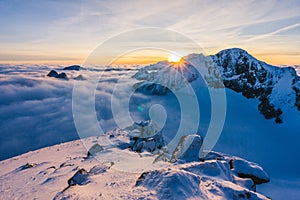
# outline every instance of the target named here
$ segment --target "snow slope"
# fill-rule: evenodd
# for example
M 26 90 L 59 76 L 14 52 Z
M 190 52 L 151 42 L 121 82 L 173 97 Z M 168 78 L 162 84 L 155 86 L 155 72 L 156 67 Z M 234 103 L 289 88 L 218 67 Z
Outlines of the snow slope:
M 269 178 L 260 166 L 240 158 L 212 152 L 206 161 L 200 161 L 184 162 L 179 160 L 173 163 L 161 162 L 158 166 L 152 163 L 157 154 L 148 152 L 139 153 L 132 151 L 129 147 L 119 146 L 120 142 L 130 144 L 130 138 L 127 132 L 117 129 L 108 133 L 104 136 L 94 137 L 84 139 L 84 143 L 90 148 L 99 144 L 103 148 L 89 156 L 87 150 L 83 145 L 82 141 L 78 140 L 49 147 L 31 152 L 0 162 L 0 199 L 106 199 L 227 199 L 267 199 L 266 197 L 256 192 L 255 185 L 259 183 L 252 177 L 260 177 L 268 182 Z M 113 146 L 103 142 L 110 138 Z M 241 178 L 239 173 L 241 169 L 246 177 Z M 244 162 L 243 166 L 237 162 Z M 104 158 L 115 161 L 109 161 Z

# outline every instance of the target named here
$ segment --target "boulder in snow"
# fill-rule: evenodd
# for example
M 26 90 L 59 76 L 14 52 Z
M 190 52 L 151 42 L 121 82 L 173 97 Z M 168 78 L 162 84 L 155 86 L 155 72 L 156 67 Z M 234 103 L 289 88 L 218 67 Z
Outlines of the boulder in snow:
M 68 180 L 68 184 L 69 186 L 78 185 L 86 185 L 88 182 L 88 172 L 84 169 L 83 168 L 79 170 L 74 174 L 75 175 Z
M 98 153 L 102 151 L 103 149 L 103 147 L 98 144 L 94 144 L 89 150 L 87 154 L 87 157 L 93 156 Z
M 202 145 L 202 143 L 203 141 L 201 136 L 196 134 L 192 134 L 181 137 L 181 138 L 176 148 L 173 153 L 171 158 L 171 162 L 174 162 L 179 159 L 187 161 L 199 161 L 199 151 Z
M 259 184 L 266 183 L 270 181 L 270 179 L 268 175 L 263 169 L 262 167 L 255 163 L 247 161 L 243 159 L 239 158 L 235 158 L 231 161 L 233 168 L 232 170 L 236 173 L 238 177 L 243 178 L 251 178 L 255 184 Z

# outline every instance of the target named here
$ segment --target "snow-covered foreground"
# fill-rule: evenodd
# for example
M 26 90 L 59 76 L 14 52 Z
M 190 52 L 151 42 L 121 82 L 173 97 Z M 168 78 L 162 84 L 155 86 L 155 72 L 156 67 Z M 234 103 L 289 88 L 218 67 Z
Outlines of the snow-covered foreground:
M 49 147 L 31 152 L 0 162 L 0 199 L 7 199 L 121 199 L 243 199 L 266 199 L 268 198 L 256 192 L 256 184 L 264 183 L 269 181 L 268 176 L 259 165 L 237 157 L 228 156 L 220 153 L 212 152 L 205 161 L 184 161 L 185 156 L 179 157 L 176 162 L 158 162 L 158 164 L 152 164 L 153 160 L 157 155 L 157 149 L 152 153 L 145 151 L 138 153 L 123 145 L 117 145 L 128 143 L 128 136 L 117 130 L 103 136 L 86 138 L 83 143 L 89 146 L 89 151 L 83 145 L 82 141 L 78 140 Z M 102 142 L 111 137 L 112 144 L 108 145 Z M 108 158 L 116 162 L 108 162 Z

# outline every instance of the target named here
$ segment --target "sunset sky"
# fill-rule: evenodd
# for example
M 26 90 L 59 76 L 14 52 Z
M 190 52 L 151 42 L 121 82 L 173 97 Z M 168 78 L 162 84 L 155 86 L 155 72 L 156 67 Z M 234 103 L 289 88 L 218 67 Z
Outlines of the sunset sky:
M 96 47 L 106 40 L 125 31 L 129 31 L 133 29 L 147 27 L 156 27 L 169 29 L 181 33 L 195 41 L 204 49 L 207 54 L 214 54 L 223 49 L 235 47 L 243 48 L 256 57 L 271 64 L 300 64 L 300 1 L 279 1 L 274 0 L 256 1 L 251 0 L 245 1 L 223 1 L 219 0 L 213 1 L 206 0 L 158 1 L 138 1 L 118 0 L 114 1 L 78 0 L 46 0 L 42 1 L 36 0 L 0 0 L 0 63 L 34 63 L 81 64 Z M 123 60 L 126 63 L 147 63 L 166 58 L 167 53 L 148 52 L 145 54 L 137 53 Z

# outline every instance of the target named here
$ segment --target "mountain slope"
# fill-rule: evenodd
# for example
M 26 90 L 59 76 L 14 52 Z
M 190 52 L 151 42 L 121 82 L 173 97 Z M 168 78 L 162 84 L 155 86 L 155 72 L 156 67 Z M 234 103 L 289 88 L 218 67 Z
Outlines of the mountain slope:
M 258 106 L 259 111 L 268 119 L 274 118 L 278 124 L 282 122 L 281 116 L 284 111 L 290 107 L 296 106 L 300 112 L 299 101 L 299 93 L 298 91 L 300 82 L 298 77 L 294 68 L 290 67 L 281 68 L 269 65 L 256 59 L 245 51 L 241 49 L 233 48 L 235 49 L 230 49 L 224 50 L 211 57 L 219 67 L 223 80 L 225 86 L 237 92 L 241 92 L 246 98 L 255 98 L 259 99 L 260 103 Z
M 293 67 L 278 67 L 270 65 L 256 59 L 244 50 L 236 48 L 223 50 L 215 55 L 205 57 L 201 54 L 191 54 L 183 58 L 183 61 L 178 69 L 175 67 L 176 71 L 193 71 L 189 75 L 183 74 L 182 79 L 186 78 L 190 82 L 199 80 L 200 74 L 195 68 L 199 70 L 209 87 L 220 87 L 224 86 L 237 92 L 248 98 L 254 98 L 259 100 L 258 110 L 263 114 L 266 119 L 275 119 L 276 123 L 283 123 L 283 113 L 287 112 L 291 109 L 298 109 L 300 112 L 300 79 Z M 170 85 L 162 83 L 172 76 L 165 72 L 170 69 L 174 69 L 174 64 L 167 62 L 162 62 L 143 68 L 132 77 L 144 81 L 136 85 L 137 91 L 155 94 L 166 94 Z M 171 88 L 181 88 L 185 85 L 179 84 L 172 84 Z M 194 75 L 194 79 L 189 79 L 190 75 Z M 155 68 L 155 72 L 148 72 Z M 140 84 L 143 86 L 139 88 Z

